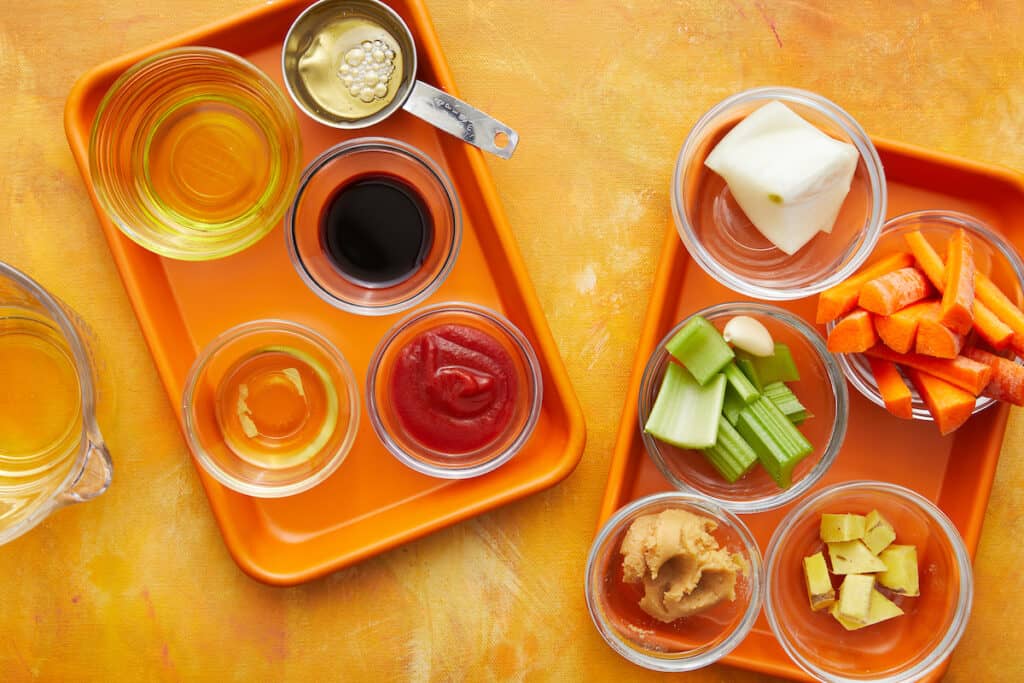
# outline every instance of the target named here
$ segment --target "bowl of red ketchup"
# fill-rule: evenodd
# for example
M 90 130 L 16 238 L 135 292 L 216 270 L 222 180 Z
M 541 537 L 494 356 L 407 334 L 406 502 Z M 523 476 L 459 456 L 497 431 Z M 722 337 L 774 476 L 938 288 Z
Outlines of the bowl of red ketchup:
M 367 376 L 367 402 L 371 425 L 387 449 L 402 463 L 423 474 L 446 479 L 463 479 L 485 474 L 508 462 L 528 442 L 539 416 L 544 391 L 539 363 L 529 341 L 510 321 L 489 308 L 467 303 L 444 303 L 420 309 L 396 324 L 383 338 L 372 357 Z

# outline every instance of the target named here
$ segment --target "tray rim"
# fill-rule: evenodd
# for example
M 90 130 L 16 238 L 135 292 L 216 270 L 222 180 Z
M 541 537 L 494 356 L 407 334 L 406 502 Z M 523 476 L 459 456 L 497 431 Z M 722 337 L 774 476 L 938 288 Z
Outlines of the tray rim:
M 186 445 L 227 550 L 237 565 L 252 578 L 269 585 L 290 586 L 316 579 L 439 530 L 553 486 L 567 478 L 581 462 L 587 440 L 584 415 L 503 208 L 494 180 L 480 150 L 466 145 L 467 159 L 500 243 L 535 336 L 535 348 L 549 375 L 550 391 L 565 412 L 566 447 L 543 477 L 505 488 L 502 493 L 385 536 L 330 561 L 320 561 L 300 571 L 274 571 L 261 566 L 248 553 L 240 538 L 225 521 L 230 517 L 227 506 L 214 505 L 211 493 L 221 487 L 204 471 Z M 156 332 L 147 312 L 148 304 L 132 271 L 129 240 L 113 226 L 100 206 L 89 170 L 88 151 L 89 130 L 80 128 L 77 123 L 87 109 L 87 98 L 102 82 L 116 76 L 141 59 L 159 51 L 182 45 L 202 45 L 213 35 L 239 29 L 250 23 L 269 20 L 269 15 L 310 4 L 313 0 L 285 0 L 255 6 L 117 56 L 89 69 L 76 80 L 65 102 L 63 123 L 67 140 L 120 278 L 167 397 L 174 404 L 171 390 L 175 377 L 166 358 L 156 351 Z M 423 0 L 403 0 L 415 19 L 417 47 L 428 56 L 436 76 L 436 85 L 458 98 L 458 92 L 445 54 Z M 180 418 L 174 410 L 180 431 Z
M 636 397 L 649 353 L 661 338 L 657 322 L 671 293 L 671 274 L 677 258 L 693 261 L 679 239 L 674 226 L 670 224 L 663 240 L 658 263 L 634 359 L 595 529 L 595 535 L 616 511 L 635 499 L 623 500 L 623 489 L 626 471 L 631 462 L 636 429 Z M 872 143 L 884 153 L 892 153 L 999 179 L 1012 186 L 1024 198 L 1024 174 L 1008 167 L 974 160 L 889 138 L 871 135 Z M 1004 439 L 1010 408 L 1006 403 L 988 409 L 995 412 L 994 430 L 999 433 L 995 456 L 984 458 L 979 472 L 983 495 L 973 501 L 965 530 L 960 530 L 973 565 Z M 814 680 L 789 659 L 779 660 L 733 652 L 721 658 L 720 663 L 793 680 Z M 925 680 L 936 680 L 945 672 L 949 662 L 948 658 Z

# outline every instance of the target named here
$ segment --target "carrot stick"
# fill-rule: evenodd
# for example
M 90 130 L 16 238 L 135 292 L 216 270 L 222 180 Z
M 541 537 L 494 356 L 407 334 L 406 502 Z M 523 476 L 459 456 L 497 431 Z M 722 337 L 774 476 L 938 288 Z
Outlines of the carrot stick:
M 964 350 L 964 355 L 976 361 L 989 365 L 993 371 L 991 380 L 983 392 L 984 395 L 1019 406 L 1024 406 L 1024 366 L 1005 358 L 994 355 L 980 349 L 971 348 Z
M 946 273 L 945 287 L 943 293 L 940 322 L 954 333 L 965 336 L 973 326 L 974 277 L 975 269 L 973 254 L 973 246 L 965 230 L 960 228 L 952 235 L 947 245 Z
M 918 354 L 940 358 L 950 359 L 955 358 L 959 355 L 966 336 L 953 331 L 937 320 L 930 318 L 922 318 L 917 331 L 915 349 Z
M 1013 330 L 993 313 L 991 309 L 976 298 L 973 305 L 974 321 L 974 329 L 983 340 L 995 350 L 1003 350 L 1010 344 L 1014 336 Z
M 856 307 L 861 287 L 867 282 L 887 273 L 912 265 L 914 260 L 910 253 L 904 252 L 899 252 L 885 257 L 868 266 L 836 286 L 822 292 L 819 296 L 815 321 L 819 324 L 825 324 L 850 312 Z
M 862 310 L 856 310 L 840 320 L 829 333 L 827 341 L 828 350 L 835 353 L 860 353 L 874 346 L 878 340 L 872 320 L 871 314 Z
M 975 273 L 975 294 L 999 319 L 1013 330 L 1013 336 L 1010 343 L 1011 347 L 1017 355 L 1024 355 L 1024 313 L 985 275 L 981 273 Z
M 946 435 L 960 427 L 971 415 L 975 406 L 975 396 L 939 378 L 913 368 L 906 368 L 905 373 L 914 385 L 932 415 L 942 435 Z
M 865 283 L 861 289 L 858 301 L 859 306 L 870 312 L 882 315 L 889 315 L 910 304 L 925 298 L 928 294 L 930 289 L 928 282 L 923 274 L 915 268 L 907 267 L 886 274 Z
M 891 362 L 875 358 L 868 358 L 869 363 L 881 396 L 887 410 L 895 416 L 904 419 L 912 419 L 912 396 L 910 391 L 895 365 Z
M 875 316 L 874 320 L 876 331 L 883 343 L 891 349 L 899 353 L 906 353 L 913 350 L 920 321 L 925 317 L 938 318 L 940 305 L 935 299 L 916 303 L 906 307 L 888 316 Z
M 996 350 L 1002 350 L 1009 345 L 1014 335 L 1014 330 L 1006 324 L 992 311 L 990 306 L 981 301 L 977 293 L 977 275 L 974 282 L 976 295 L 972 308 L 974 319 L 974 326 L 980 336 Z M 918 230 L 904 234 L 904 240 L 908 245 L 918 266 L 940 292 L 944 292 L 946 276 L 945 266 L 942 259 L 923 235 Z
M 882 345 L 878 345 L 865 352 L 868 356 L 890 361 L 907 368 L 913 368 L 942 379 L 976 396 L 980 395 L 982 391 L 991 379 L 992 371 L 990 367 L 962 355 L 952 359 L 939 359 L 913 353 L 901 354 L 894 352 Z
M 941 292 L 945 289 L 946 276 L 945 265 L 940 255 L 934 249 L 925 237 L 918 230 L 904 234 L 904 239 L 910 249 L 916 263 L 936 289 Z

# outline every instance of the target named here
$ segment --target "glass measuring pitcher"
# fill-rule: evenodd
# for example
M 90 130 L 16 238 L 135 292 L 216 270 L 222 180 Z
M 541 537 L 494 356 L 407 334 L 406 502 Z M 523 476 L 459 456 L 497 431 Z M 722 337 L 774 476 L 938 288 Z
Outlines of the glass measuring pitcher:
M 86 501 L 103 493 L 111 482 L 112 465 L 95 418 L 96 388 L 93 363 L 74 314 L 27 275 L 0 261 L 0 545 L 28 531 L 54 511 L 66 505 Z

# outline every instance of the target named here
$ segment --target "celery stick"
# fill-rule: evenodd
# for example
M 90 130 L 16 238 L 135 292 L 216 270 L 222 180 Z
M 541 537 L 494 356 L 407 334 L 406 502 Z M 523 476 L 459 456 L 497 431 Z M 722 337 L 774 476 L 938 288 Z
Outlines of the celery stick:
M 746 376 L 735 363 L 728 363 L 723 370 L 730 387 L 743 401 L 747 405 L 759 396 L 759 391 L 749 380 Z
M 758 358 L 759 364 L 759 376 L 765 385 L 778 381 L 786 382 L 797 381 L 801 378 L 788 346 L 782 343 L 776 343 L 774 355 L 768 357 Z
M 782 382 L 774 382 L 764 387 L 764 393 L 794 425 L 799 425 L 809 417 L 809 413 L 789 387 Z
M 753 361 L 755 357 L 744 351 L 740 350 L 736 355 L 735 364 L 741 370 L 758 392 L 763 391 L 763 386 L 760 380 L 756 366 Z
M 796 464 L 812 451 L 813 447 L 768 397 L 761 396 L 741 411 L 736 427 L 741 436 L 754 450 L 763 466 L 781 488 L 788 488 L 792 482 L 792 472 Z
M 737 363 L 755 386 L 762 390 L 766 385 L 778 381 L 787 382 L 799 380 L 799 374 L 788 346 L 782 343 L 776 343 L 774 355 L 765 357 L 757 357 L 741 350 L 737 352 Z
M 690 372 L 700 385 L 704 385 L 723 369 L 734 357 L 733 349 L 726 343 L 717 329 L 703 317 L 695 316 L 666 344 L 666 350 L 681 363 Z
M 718 374 L 704 386 L 700 386 L 688 371 L 674 363 L 669 363 L 661 387 L 650 415 L 644 428 L 646 432 L 660 440 L 682 448 L 701 449 L 714 445 L 720 420 L 726 383 L 725 375 Z
M 733 483 L 749 471 L 758 460 L 756 453 L 727 420 L 721 420 L 718 426 L 717 439 L 715 445 L 702 451 L 712 465 L 729 483 Z
M 727 383 L 723 403 L 722 413 L 734 427 L 740 412 L 745 406 L 746 402 L 741 398 L 732 385 Z

